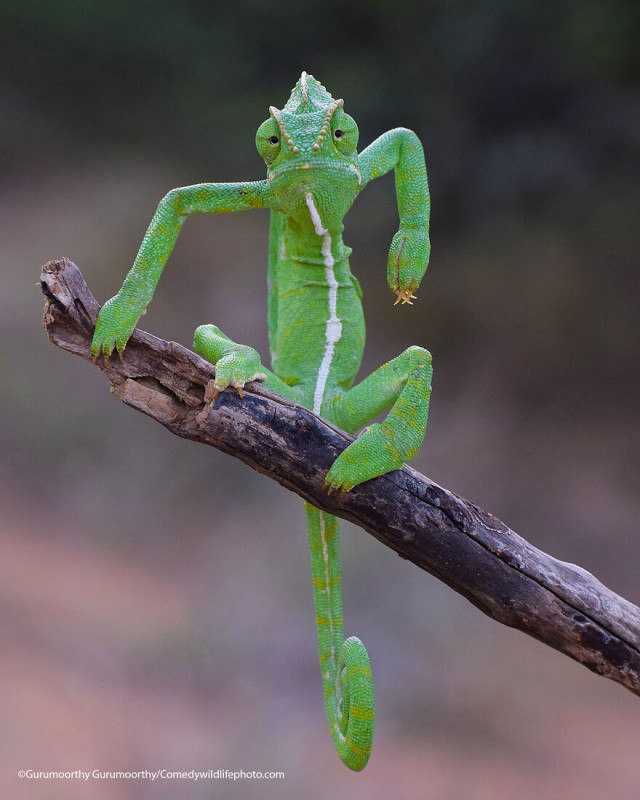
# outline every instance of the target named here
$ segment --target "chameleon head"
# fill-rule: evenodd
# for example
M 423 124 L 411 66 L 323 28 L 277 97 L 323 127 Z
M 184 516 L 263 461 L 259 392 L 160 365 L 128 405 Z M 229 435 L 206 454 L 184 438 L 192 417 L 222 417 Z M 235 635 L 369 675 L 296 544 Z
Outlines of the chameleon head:
M 335 100 L 314 77 L 303 72 L 288 101 L 282 110 L 270 106 L 270 116 L 259 128 L 256 135 L 256 146 L 268 167 L 268 177 L 272 191 L 282 206 L 282 210 L 299 221 L 308 221 L 309 215 L 305 195 L 310 192 L 313 196 L 325 226 L 338 225 L 359 191 L 360 177 L 357 151 L 358 129 L 355 120 L 343 111 L 343 99 Z

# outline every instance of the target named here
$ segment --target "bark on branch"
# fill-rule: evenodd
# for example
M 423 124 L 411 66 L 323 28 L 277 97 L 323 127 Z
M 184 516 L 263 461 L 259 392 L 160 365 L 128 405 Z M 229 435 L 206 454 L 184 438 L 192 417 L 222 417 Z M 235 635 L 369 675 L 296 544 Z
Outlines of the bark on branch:
M 250 384 L 242 400 L 234 389 L 221 393 L 210 411 L 204 393 L 215 367 L 181 345 L 135 330 L 121 362 L 117 357 L 97 364 L 110 381 L 114 395 L 128 405 L 156 419 L 175 435 L 215 447 L 236 457 L 322 509 L 356 523 L 393 550 L 446 583 L 495 620 L 525 632 L 640 696 L 640 609 L 613 592 L 580 567 L 554 559 L 527 542 L 492 515 L 440 486 L 408 467 L 365 483 L 346 494 L 327 495 L 322 483 L 331 463 L 353 438 L 306 410 L 258 384 Z M 42 268 L 41 285 L 46 298 L 44 324 L 49 338 L 55 345 L 90 360 L 90 342 L 99 308 L 75 264 L 65 259 L 50 262 Z

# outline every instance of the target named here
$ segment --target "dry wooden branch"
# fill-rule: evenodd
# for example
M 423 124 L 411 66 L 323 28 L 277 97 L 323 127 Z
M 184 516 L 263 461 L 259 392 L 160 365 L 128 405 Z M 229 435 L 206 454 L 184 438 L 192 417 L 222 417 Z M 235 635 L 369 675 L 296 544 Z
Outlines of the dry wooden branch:
M 106 365 L 101 358 L 97 364 L 110 380 L 113 393 L 124 403 L 152 417 L 179 436 L 213 446 L 236 457 L 322 509 L 356 523 L 400 555 L 439 578 L 495 620 L 521 630 L 640 695 L 640 609 L 608 589 L 582 568 L 557 560 L 532 546 L 493 516 L 408 467 L 362 484 L 347 494 L 327 495 L 322 483 L 331 463 L 353 438 L 306 410 L 258 384 L 249 385 L 242 400 L 233 389 L 220 393 L 211 411 L 204 392 L 215 371 L 212 365 L 180 345 L 135 330 L 121 362 L 116 356 Z M 66 259 L 47 263 L 42 269 L 41 286 L 47 298 L 44 325 L 53 344 L 90 360 L 90 342 L 99 308 L 76 266 Z

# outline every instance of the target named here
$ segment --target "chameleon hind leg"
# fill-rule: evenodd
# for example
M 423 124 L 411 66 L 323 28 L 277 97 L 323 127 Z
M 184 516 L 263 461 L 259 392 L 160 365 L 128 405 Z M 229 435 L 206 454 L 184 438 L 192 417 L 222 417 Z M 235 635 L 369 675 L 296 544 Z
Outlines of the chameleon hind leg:
M 325 481 L 330 490 L 339 489 L 348 491 L 360 483 L 399 468 L 417 453 L 425 434 L 431 390 L 432 367 L 430 352 L 414 345 L 394 359 L 382 366 L 357 385 L 346 391 L 336 399 L 333 410 L 333 421 L 349 432 L 354 432 L 386 408 L 393 406 L 384 421 L 370 426 L 350 445 L 343 451 L 330 468 Z
M 362 642 L 354 636 L 344 640 L 340 581 L 339 536 L 338 521 L 336 517 L 321 511 L 305 502 L 305 507 L 311 555 L 314 600 L 316 615 L 319 651 L 326 710 L 336 750 L 346 766 L 358 772 L 365 767 L 369 758 L 373 739 L 374 715 L 373 687 L 368 654 Z
M 241 396 L 244 385 L 251 381 L 265 382 L 268 387 L 293 400 L 298 399 L 295 390 L 286 384 L 272 372 L 262 365 L 258 352 L 250 346 L 238 344 L 229 339 L 216 325 L 208 324 L 197 328 L 194 335 L 194 350 L 217 367 L 213 387 L 215 395 L 229 386 L 236 388 Z

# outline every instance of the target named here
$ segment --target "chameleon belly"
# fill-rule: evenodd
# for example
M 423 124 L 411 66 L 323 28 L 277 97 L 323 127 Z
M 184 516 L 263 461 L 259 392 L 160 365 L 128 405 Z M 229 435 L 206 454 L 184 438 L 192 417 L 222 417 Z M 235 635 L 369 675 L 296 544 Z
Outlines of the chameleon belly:
M 324 250 L 323 257 L 294 260 L 288 257 L 281 241 L 272 249 L 278 251 L 278 260 L 274 270 L 274 303 L 278 306 L 271 337 L 272 369 L 287 385 L 298 387 L 300 403 L 330 419 L 332 400 L 336 394 L 351 386 L 359 369 L 364 347 L 365 327 L 359 286 L 350 271 L 347 255 L 349 248 L 343 248 L 341 240 L 330 249 L 329 235 L 322 237 Z

